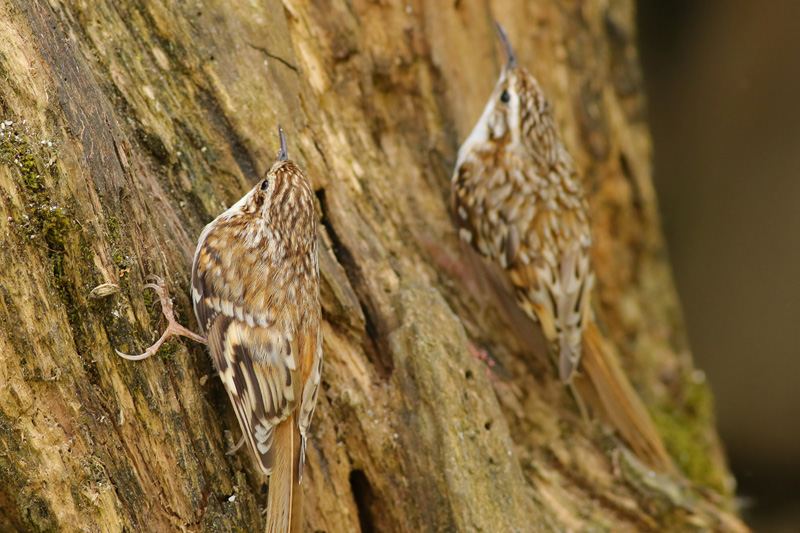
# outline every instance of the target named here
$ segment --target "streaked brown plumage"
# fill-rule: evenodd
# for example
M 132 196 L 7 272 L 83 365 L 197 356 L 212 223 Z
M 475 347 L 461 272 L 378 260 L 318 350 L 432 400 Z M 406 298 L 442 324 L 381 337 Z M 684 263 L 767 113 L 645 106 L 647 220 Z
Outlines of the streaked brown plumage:
M 284 135 L 280 129 L 281 149 L 278 160 L 260 182 L 237 203 L 206 226 L 200 236 L 192 267 L 192 299 L 199 325 L 207 340 L 213 360 L 228 393 L 248 445 L 262 472 L 271 474 L 268 501 L 267 532 L 302 531 L 301 483 L 307 434 L 316 401 L 321 376 L 322 344 L 315 212 L 313 190 L 302 172 L 287 156 Z M 149 285 L 158 289 L 170 326 L 159 341 L 140 356 L 122 356 L 133 359 L 141 359 L 153 354 L 170 334 L 182 334 L 203 341 L 171 319 L 171 304 L 162 287 Z
M 549 104 L 536 80 L 522 67 L 518 65 L 509 44 L 507 48 L 509 60 L 478 123 L 459 151 L 457 167 L 453 177 L 453 210 L 460 237 L 471 244 L 483 255 L 497 262 L 507 271 L 516 292 L 517 300 L 527 313 L 541 324 L 544 334 L 559 353 L 559 375 L 564 382 L 570 382 L 580 359 L 583 326 L 590 309 L 589 303 L 594 277 L 589 258 L 592 237 L 589 225 L 588 204 L 571 158 L 555 130 Z M 504 32 L 499 32 L 507 44 Z
M 487 259 L 499 266 L 513 287 L 518 304 L 528 316 L 539 323 L 558 360 L 559 378 L 571 385 L 583 352 L 588 347 L 593 364 L 582 366 L 588 372 L 596 369 L 595 375 L 588 375 L 603 408 L 614 415 L 608 417 L 635 450 L 657 465 L 671 464 L 650 418 L 622 372 L 601 371 L 618 365 L 598 361 L 613 356 L 607 344 L 597 339 L 599 332 L 592 316 L 590 299 L 594 278 L 590 257 L 592 240 L 587 199 L 572 160 L 555 127 L 550 105 L 537 81 L 518 63 L 503 28 L 497 23 L 498 33 L 505 47 L 508 60 L 479 121 L 460 149 L 452 183 L 452 212 L 460 237 Z M 592 342 L 585 343 L 584 333 L 590 331 Z M 643 448 L 636 444 L 643 440 L 647 443 Z

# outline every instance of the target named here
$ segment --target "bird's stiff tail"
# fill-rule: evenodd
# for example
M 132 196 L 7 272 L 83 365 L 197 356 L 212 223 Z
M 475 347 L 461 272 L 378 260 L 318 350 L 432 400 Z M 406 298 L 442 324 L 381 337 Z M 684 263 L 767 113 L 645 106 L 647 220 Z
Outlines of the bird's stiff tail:
M 300 487 L 300 476 L 299 472 L 301 447 L 301 436 L 293 414 L 275 428 L 273 444 L 275 453 L 275 462 L 269 482 L 266 533 L 291 533 L 302 532 L 302 491 Z
M 583 337 L 583 347 L 582 366 L 592 390 L 586 391 L 585 384 L 578 384 L 582 397 L 589 402 L 597 413 L 615 428 L 623 439 L 637 456 L 652 468 L 664 472 L 674 471 L 674 465 L 650 416 L 622 369 L 613 348 L 603 337 L 594 320 L 588 320 Z

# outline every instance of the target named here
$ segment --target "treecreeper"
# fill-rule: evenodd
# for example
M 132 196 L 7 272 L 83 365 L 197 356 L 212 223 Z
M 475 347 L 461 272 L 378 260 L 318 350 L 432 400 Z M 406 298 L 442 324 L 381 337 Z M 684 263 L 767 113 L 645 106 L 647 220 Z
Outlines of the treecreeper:
M 554 356 L 560 380 L 572 388 L 580 406 L 586 398 L 592 409 L 610 423 L 638 456 L 652 467 L 666 471 L 675 468 L 651 419 L 620 366 L 613 347 L 600 333 L 591 306 L 591 295 L 595 278 L 591 260 L 592 234 L 589 207 L 581 179 L 555 125 L 550 104 L 537 81 L 518 61 L 502 26 L 496 24 L 498 34 L 508 57 L 494 90 L 478 122 L 459 150 L 452 181 L 451 210 L 459 236 L 485 259 L 513 289 L 516 302 L 528 317 L 538 322 Z M 587 380 L 574 378 L 584 372 Z
M 154 354 L 170 335 L 182 335 L 208 344 L 213 361 L 232 403 L 246 443 L 261 471 L 270 476 L 267 513 L 267 533 L 302 532 L 302 481 L 307 435 L 317 398 L 322 368 L 322 343 L 316 225 L 313 190 L 306 176 L 288 156 L 283 130 L 279 126 L 280 150 L 277 161 L 258 184 L 234 205 L 205 227 L 200 235 L 192 266 L 192 302 L 202 335 L 198 335 L 177 323 L 172 310 L 172 303 L 160 278 L 144 287 L 156 289 L 169 325 L 159 340 L 140 355 L 118 354 L 127 359 L 142 360 Z

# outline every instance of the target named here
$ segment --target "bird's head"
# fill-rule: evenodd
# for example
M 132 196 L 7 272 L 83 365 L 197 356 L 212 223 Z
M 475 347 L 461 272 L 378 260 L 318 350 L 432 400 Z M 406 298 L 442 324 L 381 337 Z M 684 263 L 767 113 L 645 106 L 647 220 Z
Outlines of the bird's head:
M 278 217 L 291 221 L 297 220 L 298 216 L 313 217 L 314 212 L 313 197 L 313 191 L 309 182 L 301 170 L 288 156 L 285 134 L 283 130 L 279 125 L 280 147 L 277 160 L 266 174 L 240 202 L 238 206 L 243 213 L 260 214 L 264 219 L 272 220 Z
M 505 52 L 506 60 L 492 94 L 478 122 L 459 152 L 459 164 L 467 156 L 469 151 L 479 147 L 503 148 L 513 150 L 525 150 L 536 149 L 531 144 L 531 136 L 538 137 L 541 130 L 551 127 L 551 117 L 550 106 L 536 80 L 524 67 L 520 66 L 505 31 L 500 24 L 496 23 L 497 34 Z

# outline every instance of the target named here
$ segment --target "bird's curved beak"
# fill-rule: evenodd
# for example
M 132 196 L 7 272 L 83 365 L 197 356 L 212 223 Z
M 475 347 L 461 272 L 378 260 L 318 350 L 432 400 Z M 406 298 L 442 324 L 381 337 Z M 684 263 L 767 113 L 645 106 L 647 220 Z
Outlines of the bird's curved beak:
M 285 135 L 283 129 L 279 124 L 280 149 L 278 155 L 278 161 L 284 161 L 288 160 L 288 155 Z
M 503 45 L 507 58 L 506 68 L 515 68 L 518 64 L 515 55 L 507 35 L 505 31 L 499 22 L 495 21 L 496 30 L 501 41 Z

